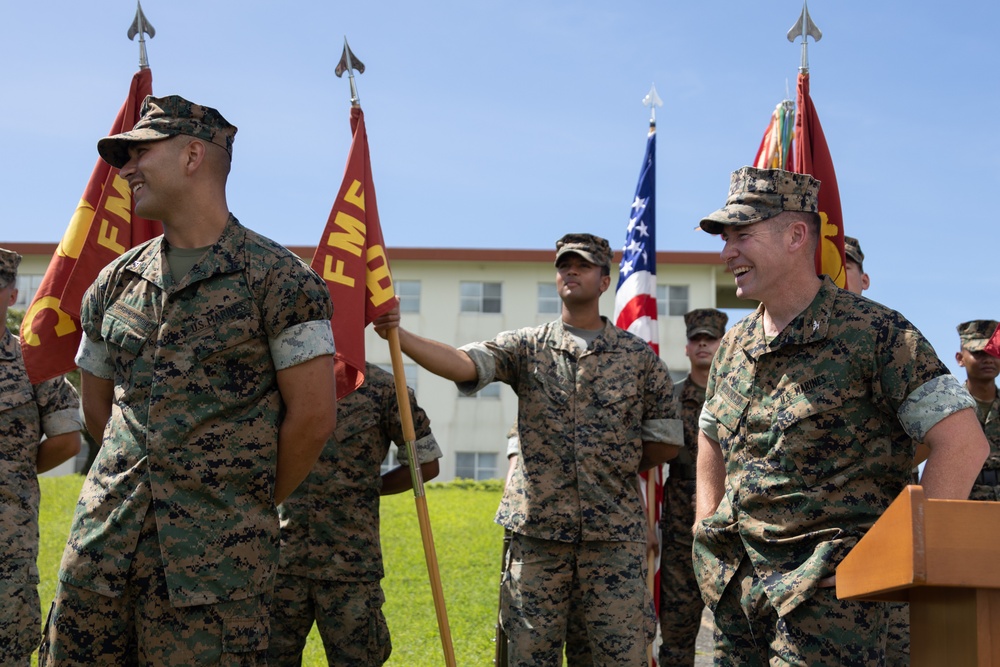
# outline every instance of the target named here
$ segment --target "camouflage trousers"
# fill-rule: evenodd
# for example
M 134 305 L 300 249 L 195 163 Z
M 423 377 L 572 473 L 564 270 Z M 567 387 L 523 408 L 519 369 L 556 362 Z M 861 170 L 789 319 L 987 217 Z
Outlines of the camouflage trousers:
M 568 662 L 573 667 L 577 665 L 615 666 L 646 665 L 646 648 L 655 634 L 655 615 L 646 582 L 645 543 L 619 542 L 564 543 L 527 537 L 516 533 L 512 537 L 501 586 L 501 620 L 508 639 L 508 658 L 510 667 L 559 667 L 562 663 L 562 650 L 568 634 L 568 620 L 575 612 L 585 629 L 590 655 L 586 662 Z M 574 654 L 581 651 L 576 645 Z
M 885 648 L 888 612 L 886 603 L 837 600 L 835 587 L 819 588 L 814 595 L 780 618 L 769 602 L 748 558 L 745 557 L 724 591 L 715 611 L 715 666 L 720 667 L 775 667 L 784 666 L 805 667 L 835 665 L 842 667 L 880 667 L 885 664 Z
M 979 484 L 975 484 L 973 487 L 968 500 L 985 501 L 1000 501 L 1000 486 L 987 485 Z
M 379 667 L 387 661 L 391 652 L 389 631 L 382 610 L 384 594 L 378 581 L 326 581 L 291 575 L 279 574 L 276 578 L 271 618 L 271 634 L 267 665 L 271 667 L 296 667 L 301 665 L 303 648 L 314 621 L 323 641 L 328 664 L 349 667 Z
M 171 667 L 194 666 L 253 667 L 266 664 L 270 594 L 207 605 L 173 608 L 169 599 L 153 515 L 149 510 L 143 524 L 123 594 L 118 597 L 107 596 L 60 581 L 47 620 L 39 653 L 39 667 L 71 666 L 128 667 L 143 665 Z
M 908 667 L 910 663 L 910 627 L 909 604 L 905 602 L 888 602 L 889 616 L 885 663 L 887 667 Z
M 660 524 L 662 536 L 660 558 L 660 609 L 659 618 L 662 640 L 658 657 L 659 667 L 694 667 L 696 639 L 701 625 L 701 617 L 704 605 L 694 571 L 692 559 L 692 526 L 694 522 L 694 502 L 695 481 L 669 478 L 664 483 L 664 498 Z
M 40 604 L 37 588 L 38 575 L 34 563 L 27 559 L 0 558 L 0 630 L 0 665 L 30 665 L 30 656 L 38 645 L 41 621 L 40 614 Z

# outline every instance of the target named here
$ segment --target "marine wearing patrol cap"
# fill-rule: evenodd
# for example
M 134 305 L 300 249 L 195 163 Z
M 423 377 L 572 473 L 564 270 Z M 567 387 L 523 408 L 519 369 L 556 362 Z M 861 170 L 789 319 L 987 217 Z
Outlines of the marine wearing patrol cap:
M 729 315 L 716 309 L 706 308 L 692 310 L 684 315 L 686 327 L 686 335 L 689 340 L 700 334 L 705 334 L 714 339 L 718 339 L 722 337 L 725 331 Z
M 192 136 L 224 148 L 231 158 L 236 127 L 229 123 L 216 109 L 192 103 L 177 95 L 158 98 L 150 95 L 145 98 L 140 109 L 140 118 L 132 130 L 103 138 L 98 143 L 98 150 L 102 158 L 114 167 L 121 169 L 128 161 L 128 146 L 134 143 L 162 140 L 181 134 Z
M 774 169 L 767 170 L 750 167 L 743 167 L 731 174 L 731 185 L 725 206 L 702 219 L 699 224 L 703 230 L 711 234 L 721 234 L 725 226 L 743 226 L 769 219 L 785 211 L 799 211 L 813 213 L 818 212 L 818 195 L 820 182 L 810 175 Z
M 22 258 L 20 254 L 14 251 L 0 248 L 0 287 L 5 287 L 14 282 L 16 279 L 18 267 Z
M 608 240 L 588 233 L 571 233 L 565 235 L 555 243 L 557 250 L 555 262 L 558 266 L 559 259 L 566 254 L 574 253 L 579 255 L 592 264 L 603 267 L 610 270 L 612 253 Z
M 858 239 L 844 235 L 844 248 L 847 259 L 853 260 L 859 267 L 863 267 L 864 255 L 861 249 Z
M 957 326 L 962 348 L 972 352 L 976 352 L 984 350 L 989 340 L 998 327 L 998 320 L 973 320 L 961 324 Z

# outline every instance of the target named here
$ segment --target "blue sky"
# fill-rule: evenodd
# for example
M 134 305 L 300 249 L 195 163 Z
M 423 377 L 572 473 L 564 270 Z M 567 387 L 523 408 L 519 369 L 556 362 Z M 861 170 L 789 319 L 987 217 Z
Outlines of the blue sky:
M 720 250 L 720 240 L 692 230 L 700 217 L 723 204 L 731 171 L 752 161 L 773 107 L 794 89 L 801 48 L 784 37 L 801 12 L 801 0 L 744 2 L 582 1 L 283 2 L 258 0 L 146 0 L 142 8 L 158 33 L 147 44 L 155 95 L 177 94 L 217 108 L 239 128 L 229 189 L 229 206 L 245 224 L 287 245 L 315 245 L 339 185 L 350 141 L 348 81 L 333 76 L 345 35 L 368 70 L 356 79 L 366 116 L 384 236 L 391 246 L 548 248 L 565 231 L 593 231 L 620 245 L 644 150 L 649 110 L 640 102 L 653 82 L 665 103 L 658 111 L 657 206 L 659 250 Z M 1000 317 L 999 225 L 991 207 L 1000 192 L 1000 42 L 995 38 L 1000 2 L 812 1 L 809 12 L 825 36 L 809 48 L 811 89 L 837 168 L 847 233 L 860 238 L 873 284 L 867 295 L 902 311 L 925 333 L 949 367 L 964 379 L 954 360 L 958 321 Z M 97 157 L 95 142 L 107 132 L 138 65 L 138 45 L 125 37 L 135 11 L 135 1 L 4 3 L 0 25 L 0 149 L 0 190 L 5 206 L 0 241 L 55 241 L 60 239 Z

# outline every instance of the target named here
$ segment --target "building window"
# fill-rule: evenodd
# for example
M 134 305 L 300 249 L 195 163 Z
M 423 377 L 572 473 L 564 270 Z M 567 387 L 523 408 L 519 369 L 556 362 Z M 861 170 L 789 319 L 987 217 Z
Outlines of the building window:
M 459 397 L 464 398 L 479 398 L 498 399 L 500 396 L 500 382 L 492 382 L 484 387 L 478 392 L 470 396 L 459 391 Z
M 405 379 L 407 386 L 411 388 L 415 393 L 417 389 L 417 382 L 418 368 L 417 364 L 408 364 L 404 363 L 403 366 Z M 392 364 L 374 364 L 383 370 L 391 374 L 393 373 Z
M 13 307 L 19 309 L 26 310 L 34 297 L 44 277 L 43 275 L 33 275 L 28 274 L 17 276 L 17 283 L 18 295 Z
M 406 280 L 394 281 L 395 294 L 399 297 L 399 308 L 401 313 L 420 313 L 420 307 L 421 285 L 420 281 Z
M 658 315 L 665 316 L 683 316 L 690 310 L 689 305 L 689 285 L 657 285 L 657 309 Z
M 557 292 L 555 283 L 539 283 L 537 286 L 537 312 L 540 314 L 557 314 L 561 312 L 561 302 Z
M 460 312 L 467 313 L 500 313 L 502 302 L 502 283 L 486 282 L 468 282 L 462 281 L 460 285 Z
M 496 464 L 497 454 L 481 452 L 457 452 L 455 474 L 456 478 L 479 480 L 494 479 L 498 478 Z

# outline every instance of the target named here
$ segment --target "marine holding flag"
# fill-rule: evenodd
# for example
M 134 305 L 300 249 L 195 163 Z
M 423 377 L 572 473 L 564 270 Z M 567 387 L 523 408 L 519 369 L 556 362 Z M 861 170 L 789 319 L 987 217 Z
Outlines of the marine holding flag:
M 217 110 L 174 96 L 144 99 L 140 119 L 133 129 L 98 141 L 100 156 L 118 170 L 133 194 L 137 213 L 163 223 L 164 235 L 128 251 L 103 269 L 86 293 L 80 314 L 84 335 L 76 361 L 81 369 L 85 423 L 101 447 L 82 489 L 61 564 L 58 585 L 40 651 L 40 665 L 207 664 L 266 664 L 268 613 L 279 548 L 278 504 L 306 477 L 336 425 L 336 409 L 330 298 L 323 281 L 290 251 L 242 226 L 228 210 L 226 190 L 236 129 Z
M 684 438 L 672 399 L 672 384 L 666 366 L 646 342 L 617 327 L 599 314 L 599 297 L 610 287 L 611 248 L 606 240 L 589 233 L 567 234 L 556 243 L 555 282 L 562 304 L 561 318 L 547 324 L 500 333 L 494 339 L 457 348 L 401 329 L 398 307 L 374 321 L 376 332 L 387 339 L 390 328 L 397 328 L 402 351 L 427 370 L 454 381 L 462 393 L 472 395 L 494 380 L 508 383 L 518 396 L 520 452 L 495 520 L 513 533 L 501 587 L 501 621 L 508 637 L 508 663 L 515 667 L 560 664 L 572 600 L 579 600 L 595 664 L 646 665 L 646 649 L 656 631 L 652 602 L 646 583 L 646 520 L 636 484 L 637 473 L 674 457 Z

